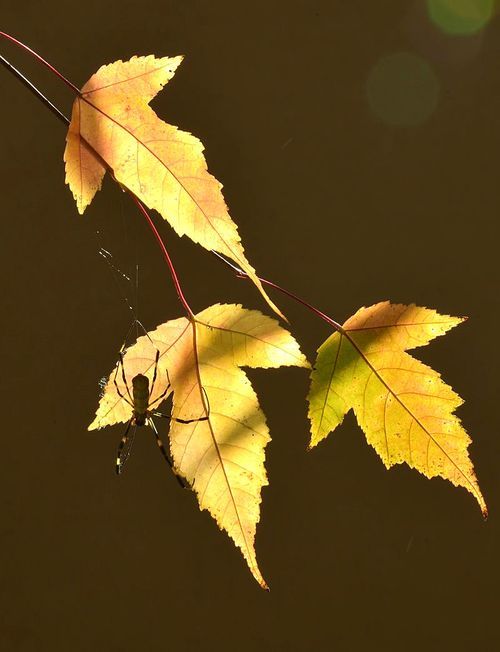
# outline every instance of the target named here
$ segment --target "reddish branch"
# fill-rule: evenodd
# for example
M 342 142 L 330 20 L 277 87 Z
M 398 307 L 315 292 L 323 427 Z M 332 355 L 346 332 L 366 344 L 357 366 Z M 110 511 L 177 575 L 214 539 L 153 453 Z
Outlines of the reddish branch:
M 48 62 L 36 52 L 20 41 L 12 36 L 0 30 L 0 36 L 8 40 L 26 51 L 35 58 L 46 67 L 61 80 L 71 89 L 78 95 L 80 95 L 80 90 Z
M 130 190 L 126 189 L 146 220 L 161 250 L 170 272 L 176 292 L 183 307 L 191 320 L 194 318 L 194 314 L 186 299 L 174 266 L 167 249 L 151 217 L 142 203 Z M 71 123 L 69 119 L 28 79 L 2 56 L 0 54 L 0 62 L 67 126 Z M 297 295 L 273 282 L 263 278 L 258 277 L 262 283 L 279 291 L 305 307 L 338 331 L 343 331 L 341 325 L 324 313 Z M 46 67 L 68 86 L 73 92 L 80 96 L 80 90 L 53 66 L 36 52 L 20 41 L 7 33 L 0 31 L 0 36 L 8 40 L 26 51 Z M 216 256 L 233 270 L 239 278 L 248 278 L 247 274 L 242 270 L 216 251 L 212 251 Z M 94 148 L 80 136 L 86 145 L 105 166 L 114 178 L 113 171 Z

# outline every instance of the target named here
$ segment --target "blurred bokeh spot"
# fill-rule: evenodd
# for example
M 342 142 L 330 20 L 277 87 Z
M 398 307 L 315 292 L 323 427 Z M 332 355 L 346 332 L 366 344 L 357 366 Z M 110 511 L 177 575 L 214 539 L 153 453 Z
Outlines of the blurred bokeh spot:
M 401 52 L 382 57 L 373 67 L 368 78 L 366 88 L 369 103 L 372 110 L 384 123 L 396 126 L 414 126 L 423 123 L 433 112 L 437 105 L 439 93 L 439 81 L 428 63 L 423 59 L 413 54 Z
M 429 16 L 433 23 L 444 32 L 451 35 L 463 35 L 474 34 L 481 30 L 489 21 L 493 15 L 494 7 L 494 0 L 427 0 L 427 5 Z

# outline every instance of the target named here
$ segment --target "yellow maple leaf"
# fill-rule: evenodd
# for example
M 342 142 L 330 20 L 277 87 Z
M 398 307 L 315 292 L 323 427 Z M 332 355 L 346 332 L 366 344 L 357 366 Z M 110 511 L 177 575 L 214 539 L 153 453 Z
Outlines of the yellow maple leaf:
M 426 308 L 381 302 L 368 308 L 362 308 L 342 325 L 342 330 L 331 335 L 319 348 L 317 360 L 311 376 L 311 386 L 308 400 L 312 434 L 310 446 L 315 446 L 339 425 L 351 407 L 369 443 L 373 446 L 387 467 L 405 462 L 428 477 L 441 476 L 456 485 L 464 487 L 475 496 L 485 517 L 487 510 L 467 450 L 471 440 L 453 411 L 464 401 L 442 381 L 438 373 L 404 351 L 425 345 L 432 339 L 443 334 L 461 322 L 462 318 L 444 316 Z
M 221 191 L 222 185 L 208 172 L 201 142 L 194 136 L 162 121 L 148 104 L 172 77 L 183 57 L 158 58 L 152 56 L 134 57 L 126 62 L 119 61 L 101 67 L 83 87 L 74 102 L 64 157 L 66 168 L 66 181 L 73 193 L 80 213 L 84 211 L 100 188 L 106 169 L 103 162 L 111 168 L 117 181 L 132 192 L 147 206 L 158 211 L 180 236 L 185 234 L 195 242 L 207 249 L 217 251 L 233 260 L 246 272 L 258 288 L 267 302 L 278 315 L 282 314 L 266 293 L 254 269 L 246 259 L 236 225 L 231 219 Z
M 241 367 L 266 368 L 289 366 L 310 367 L 294 338 L 274 320 L 258 312 L 244 309 L 239 305 L 216 304 L 197 314 L 193 320 L 182 318 L 166 322 L 139 339 L 126 352 L 123 358 L 124 383 L 121 371 L 111 373 L 100 402 L 95 419 L 88 429 L 94 429 L 132 419 L 132 406 L 127 398 L 134 376 L 140 373 L 148 377 L 151 386 L 156 370 L 156 380 L 148 403 L 158 409 L 157 397 L 174 391 L 169 436 L 174 469 L 196 492 L 201 509 L 207 509 L 220 527 L 228 533 L 242 552 L 255 578 L 264 589 L 266 585 L 257 564 L 254 547 L 255 533 L 260 514 L 261 488 L 268 483 L 264 466 L 265 448 L 270 438 L 265 419 L 250 381 Z

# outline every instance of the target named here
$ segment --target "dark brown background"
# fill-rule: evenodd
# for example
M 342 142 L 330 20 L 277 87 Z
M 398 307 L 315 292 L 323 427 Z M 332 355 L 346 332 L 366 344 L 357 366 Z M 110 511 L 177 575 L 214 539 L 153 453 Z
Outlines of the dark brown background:
M 98 380 L 112 368 L 130 319 L 99 251 L 95 231 L 124 272 L 140 264 L 140 317 L 148 328 L 182 314 L 155 243 L 130 202 L 109 180 L 84 217 L 79 217 L 63 178 L 64 127 L 6 71 L 0 68 L 1 193 L 0 254 L 2 276 L 0 516 L 0 648 L 11 651 L 316 650 L 494 650 L 498 644 L 499 571 L 498 282 L 500 16 L 474 41 L 442 37 L 427 21 L 423 2 L 312 1 L 260 2 L 129 0 L 108 2 L 88 0 L 80 3 L 23 1 L 2 6 L 1 26 L 38 50 L 80 86 L 102 64 L 135 54 L 186 55 L 185 62 L 153 106 L 164 119 L 196 134 L 205 143 L 210 170 L 224 183 L 226 197 L 250 258 L 260 273 L 286 285 L 341 321 L 361 306 L 384 299 L 432 306 L 445 313 L 470 315 L 467 323 L 416 354 L 439 370 L 467 401 L 459 412 L 474 441 L 470 450 L 492 515 L 485 524 L 471 495 L 440 480 L 430 481 L 402 466 L 387 472 L 351 416 L 319 449 L 307 454 L 306 373 L 297 369 L 251 372 L 274 438 L 266 456 L 271 485 L 265 489 L 256 551 L 272 592 L 261 592 L 231 542 L 177 485 L 146 431 L 140 433 L 125 475 L 116 478 L 113 463 L 122 428 L 86 432 L 98 400 Z M 428 60 L 440 82 L 438 108 L 424 125 L 406 128 L 388 127 L 371 112 L 364 89 L 369 72 L 381 56 L 400 51 L 414 52 Z M 212 256 L 160 224 L 193 308 L 199 310 L 217 301 L 241 301 L 246 307 L 267 309 L 253 287 L 235 279 Z M 21 51 L 3 41 L 0 51 L 18 65 L 69 114 L 72 98 L 64 86 Z M 290 319 L 294 333 L 311 359 L 329 329 L 294 303 L 275 297 Z

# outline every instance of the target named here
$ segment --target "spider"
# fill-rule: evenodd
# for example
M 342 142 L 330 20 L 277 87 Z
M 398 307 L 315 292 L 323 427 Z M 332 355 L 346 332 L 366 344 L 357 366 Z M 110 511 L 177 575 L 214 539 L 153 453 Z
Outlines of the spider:
M 175 471 L 172 459 L 166 450 L 164 446 L 152 417 L 159 417 L 177 421 L 184 424 L 208 420 L 208 415 L 194 419 L 186 420 L 169 416 L 152 409 L 155 404 L 159 404 L 166 395 L 171 386 L 167 370 L 167 388 L 151 402 L 151 398 L 156 380 L 160 353 L 158 349 L 156 349 L 153 377 L 150 387 L 148 377 L 140 373 L 134 376 L 132 380 L 132 393 L 130 391 L 125 374 L 123 355 L 123 347 L 119 354 L 119 358 L 113 380 L 118 395 L 131 407 L 133 412 L 118 447 L 116 462 L 116 474 L 121 474 L 124 466 L 130 455 L 137 427 L 148 425 L 154 434 L 158 447 L 164 459 L 168 463 L 182 487 L 186 488 L 188 486 L 185 482 Z M 117 382 L 118 372 L 121 365 L 121 377 L 126 389 L 127 396 L 122 393 Z M 204 389 L 203 390 L 206 398 L 208 404 L 208 398 Z M 129 433 L 132 426 L 134 427 L 130 436 Z

